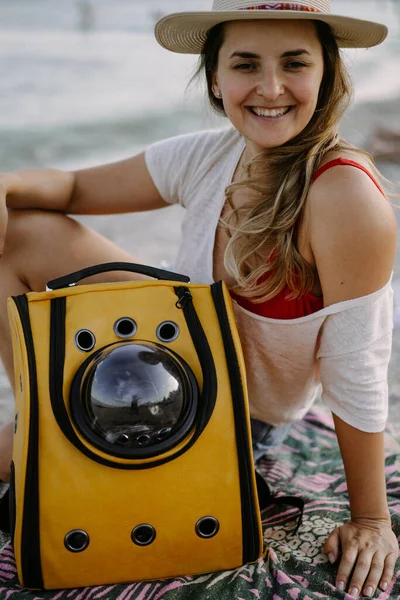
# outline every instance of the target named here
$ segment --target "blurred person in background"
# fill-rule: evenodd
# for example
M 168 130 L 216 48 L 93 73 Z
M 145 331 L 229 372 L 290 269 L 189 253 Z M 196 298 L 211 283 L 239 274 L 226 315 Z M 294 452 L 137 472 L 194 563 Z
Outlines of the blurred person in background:
M 293 422 L 303 417 L 313 403 L 320 380 L 325 404 L 332 410 L 348 483 L 351 519 L 331 533 L 323 547 L 331 562 L 338 563 L 337 588 L 354 596 L 373 596 L 378 588 L 388 589 L 399 551 L 387 504 L 384 471 L 383 432 L 387 415 L 387 369 L 391 348 L 391 279 L 396 245 L 396 225 L 393 212 L 379 181 L 379 174 L 368 155 L 339 139 L 338 124 L 350 101 L 350 85 L 338 47 L 371 47 L 384 41 L 387 31 L 379 24 L 331 14 L 329 0 L 303 0 L 298 2 L 258 4 L 253 0 L 215 0 L 212 12 L 166 16 L 157 25 L 157 38 L 164 47 L 176 52 L 201 54 L 199 72 L 205 73 L 211 106 L 230 121 L 230 128 L 180 136 L 153 144 L 143 153 L 120 162 L 72 172 L 46 169 L 1 174 L 0 223 L 4 246 L 0 263 L 0 355 L 12 382 L 13 368 L 6 308 L 7 296 L 43 290 L 48 280 L 93 264 L 116 261 L 140 261 L 67 215 L 113 214 L 155 209 L 179 202 L 186 209 L 182 244 L 174 269 L 190 276 L 193 282 L 208 283 L 223 278 L 231 290 L 248 373 L 254 452 L 256 460 L 286 436 Z M 0 431 L 0 478 L 8 480 L 12 441 L 12 424 Z M 320 314 L 323 318 L 318 329 L 312 326 Z M 114 275 L 107 281 L 130 277 Z M 103 275 L 88 282 L 105 281 Z
M 88 31 L 94 27 L 95 19 L 95 11 L 93 6 L 90 0 L 78 0 L 77 9 L 78 7 L 79 24 L 79 28 L 83 31 Z
M 385 127 L 378 127 L 373 133 L 370 140 L 368 142 L 368 150 L 375 160 L 385 162 L 400 163 L 400 131 L 393 131 Z

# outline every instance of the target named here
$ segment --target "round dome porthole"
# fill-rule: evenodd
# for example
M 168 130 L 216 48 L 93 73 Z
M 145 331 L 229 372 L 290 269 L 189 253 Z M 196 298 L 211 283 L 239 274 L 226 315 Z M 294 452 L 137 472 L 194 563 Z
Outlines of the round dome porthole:
M 112 345 L 96 352 L 82 365 L 72 383 L 70 400 L 72 417 L 81 434 L 94 446 L 111 455 L 123 458 L 150 458 L 170 450 L 186 437 L 193 426 L 197 409 L 199 392 L 196 379 L 188 364 L 175 353 L 161 345 L 145 341 L 132 341 Z

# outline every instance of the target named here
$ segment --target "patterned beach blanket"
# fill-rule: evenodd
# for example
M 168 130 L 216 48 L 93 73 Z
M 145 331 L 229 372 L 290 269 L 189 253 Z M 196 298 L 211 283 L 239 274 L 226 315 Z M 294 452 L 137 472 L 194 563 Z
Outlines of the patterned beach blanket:
M 285 443 L 258 462 L 257 466 L 276 495 L 300 495 L 306 502 L 302 526 L 295 534 L 297 509 L 272 506 L 263 512 L 264 538 L 270 549 L 268 558 L 235 570 L 191 577 L 181 577 L 174 580 L 45 592 L 32 592 L 22 589 L 17 582 L 13 553 L 8 540 L 4 537 L 0 539 L 0 598 L 5 600 L 17 598 L 28 600 L 184 600 L 188 599 L 211 600 L 306 600 L 335 599 L 350 600 L 351 596 L 336 590 L 334 585 L 336 566 L 331 566 L 321 549 L 329 532 L 349 518 L 348 499 L 343 467 L 330 417 L 318 408 L 296 425 Z M 394 530 L 400 541 L 400 425 L 389 426 L 386 442 L 386 472 L 389 500 Z M 375 595 L 381 600 L 400 599 L 400 563 L 397 563 L 395 578 L 388 590 Z

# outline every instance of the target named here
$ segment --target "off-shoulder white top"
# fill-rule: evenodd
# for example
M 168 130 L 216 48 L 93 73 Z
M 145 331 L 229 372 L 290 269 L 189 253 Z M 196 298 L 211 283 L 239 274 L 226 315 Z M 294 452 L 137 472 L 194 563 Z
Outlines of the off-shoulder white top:
M 302 418 L 312 405 L 316 397 L 322 392 L 322 400 L 333 412 L 350 425 L 367 432 L 378 432 L 384 429 L 388 411 L 387 371 L 391 353 L 393 314 L 393 293 L 390 281 L 383 288 L 367 296 L 332 305 L 308 316 L 289 320 L 277 320 L 256 315 L 234 303 L 235 314 L 246 363 L 251 413 L 254 417 L 274 425 L 289 423 Z M 182 229 L 182 242 L 173 268 L 191 277 L 192 282 L 212 284 L 213 280 L 213 251 L 218 220 L 225 200 L 225 189 L 230 183 L 244 146 L 244 140 L 237 131 L 231 128 L 226 130 L 215 130 L 180 136 L 151 145 L 146 151 L 146 164 L 157 188 L 167 203 L 179 203 L 186 208 Z

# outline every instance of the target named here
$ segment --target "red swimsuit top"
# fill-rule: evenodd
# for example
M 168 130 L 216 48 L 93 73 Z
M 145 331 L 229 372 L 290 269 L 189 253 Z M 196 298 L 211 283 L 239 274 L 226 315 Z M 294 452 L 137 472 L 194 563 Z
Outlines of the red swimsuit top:
M 314 295 L 310 292 L 306 292 L 302 297 L 294 299 L 287 299 L 286 296 L 291 292 L 290 288 L 287 286 L 273 298 L 263 303 L 254 303 L 248 298 L 243 297 L 231 292 L 232 296 L 240 306 L 253 313 L 265 317 L 279 319 L 293 319 L 305 316 L 316 312 L 322 309 L 324 305 L 323 301 L 323 297 Z M 327 170 L 335 166 L 342 165 L 349 165 L 360 169 L 368 175 L 379 189 L 383 195 L 385 195 L 383 190 L 371 173 L 358 163 L 347 159 L 338 158 L 329 162 L 316 171 L 312 180 L 314 182 Z

